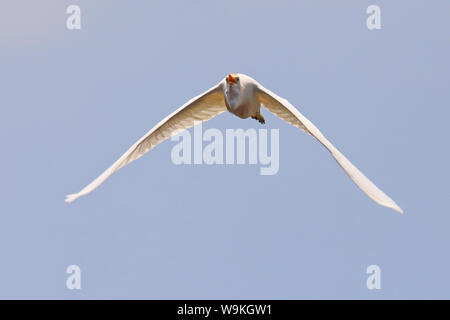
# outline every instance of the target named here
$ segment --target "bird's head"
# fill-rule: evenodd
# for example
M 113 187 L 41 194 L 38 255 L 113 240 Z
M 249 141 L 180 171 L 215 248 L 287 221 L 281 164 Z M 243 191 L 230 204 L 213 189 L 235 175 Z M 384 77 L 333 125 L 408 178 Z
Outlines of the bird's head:
M 235 73 L 230 73 L 232 74 L 228 74 L 228 75 L 225 79 L 227 84 L 231 87 L 235 84 L 238 84 L 239 82 L 239 75 Z

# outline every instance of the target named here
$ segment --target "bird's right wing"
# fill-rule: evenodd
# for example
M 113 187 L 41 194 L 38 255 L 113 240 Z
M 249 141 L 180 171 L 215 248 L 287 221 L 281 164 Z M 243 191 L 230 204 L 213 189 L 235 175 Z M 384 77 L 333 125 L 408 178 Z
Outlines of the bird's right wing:
M 388 196 L 373 183 L 361 172 L 335 147 L 323 135 L 316 126 L 312 123 L 304 116 L 288 101 L 278 96 L 274 93 L 260 85 L 257 85 L 257 94 L 260 101 L 268 110 L 283 120 L 303 130 L 318 140 L 322 145 L 326 147 L 338 163 L 360 189 L 369 197 L 380 205 L 388 207 L 401 213 L 403 213 L 402 209 Z
M 67 195 L 65 201 L 69 203 L 78 198 L 94 190 L 116 171 L 140 157 L 168 138 L 180 132 L 193 126 L 197 122 L 201 122 L 209 120 L 227 110 L 224 101 L 223 86 L 223 82 L 220 83 L 198 96 L 193 98 L 167 117 L 161 121 L 127 151 L 113 164 L 97 178 L 79 192 L 75 194 Z

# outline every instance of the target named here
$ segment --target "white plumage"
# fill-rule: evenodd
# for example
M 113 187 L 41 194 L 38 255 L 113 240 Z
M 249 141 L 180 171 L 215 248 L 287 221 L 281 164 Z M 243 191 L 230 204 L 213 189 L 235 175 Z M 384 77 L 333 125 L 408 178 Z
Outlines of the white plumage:
M 230 74 L 218 84 L 200 95 L 192 99 L 160 122 L 138 141 L 103 173 L 78 193 L 68 195 L 65 201 L 70 202 L 94 190 L 116 171 L 138 158 L 165 140 L 178 133 L 193 126 L 196 121 L 206 121 L 222 113 L 227 110 L 241 118 L 251 117 L 262 123 L 265 121 L 259 111 L 262 103 L 268 110 L 283 120 L 301 129 L 315 138 L 327 149 L 339 164 L 361 190 L 377 203 L 402 213 L 402 209 L 388 196 L 376 186 L 349 161 L 346 157 L 325 138 L 318 128 L 299 112 L 292 104 L 265 88 L 252 78 L 242 74 Z

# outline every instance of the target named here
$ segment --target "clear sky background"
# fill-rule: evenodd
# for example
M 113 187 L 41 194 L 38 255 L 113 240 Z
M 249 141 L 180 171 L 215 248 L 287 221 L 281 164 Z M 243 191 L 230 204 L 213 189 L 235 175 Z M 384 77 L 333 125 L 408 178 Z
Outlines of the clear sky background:
M 0 298 L 147 298 L 151 299 L 190 298 L 208 299 L 245 298 L 284 299 L 313 298 L 450 298 L 449 130 L 450 108 L 450 1 L 105 1 L 27 1 L 7 0 L 0 3 Z M 76 192 L 96 177 L 154 125 L 185 102 L 215 84 L 230 72 L 246 73 L 295 105 L 358 167 L 405 210 L 404 216 L 374 203 L 359 190 L 318 142 L 264 110 L 267 129 L 280 129 L 280 170 L 276 176 L 259 176 L 259 165 L 175 166 L 169 158 L 174 142 L 168 140 L 129 166 L 119 171 L 97 190 L 69 205 L 63 201 L 66 194 Z M 243 120 L 226 113 L 204 124 L 204 128 L 264 128 L 254 120 Z M 72 3 L 82 7 L 82 30 L 70 31 L 66 29 L 66 7 Z M 371 3 L 381 6 L 382 30 L 371 31 L 366 28 L 366 9 Z M 66 266 L 79 264 L 82 274 L 82 290 L 66 289 Z M 366 268 L 373 263 L 381 267 L 381 290 L 366 289 Z

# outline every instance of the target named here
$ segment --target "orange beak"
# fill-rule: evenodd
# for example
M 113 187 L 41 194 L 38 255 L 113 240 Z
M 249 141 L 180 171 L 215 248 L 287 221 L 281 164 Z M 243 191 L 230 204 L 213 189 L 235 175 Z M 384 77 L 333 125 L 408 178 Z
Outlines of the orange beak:
M 234 84 L 236 81 L 234 77 L 230 74 L 228 76 L 228 81 L 230 84 Z

